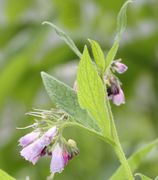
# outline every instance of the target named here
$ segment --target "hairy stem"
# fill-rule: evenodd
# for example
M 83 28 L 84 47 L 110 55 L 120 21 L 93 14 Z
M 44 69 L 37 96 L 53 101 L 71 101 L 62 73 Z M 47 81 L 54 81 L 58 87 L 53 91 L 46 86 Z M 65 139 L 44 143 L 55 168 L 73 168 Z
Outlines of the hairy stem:
M 117 132 L 117 131 L 114 120 L 111 109 L 111 107 L 108 99 L 107 101 L 107 105 L 110 118 L 111 126 L 112 135 L 114 139 L 114 141 L 116 145 L 114 147 L 116 154 L 122 165 L 124 169 L 126 176 L 128 180 L 134 180 L 134 178 L 132 174 L 132 172 L 129 165 L 123 150 L 121 146 Z

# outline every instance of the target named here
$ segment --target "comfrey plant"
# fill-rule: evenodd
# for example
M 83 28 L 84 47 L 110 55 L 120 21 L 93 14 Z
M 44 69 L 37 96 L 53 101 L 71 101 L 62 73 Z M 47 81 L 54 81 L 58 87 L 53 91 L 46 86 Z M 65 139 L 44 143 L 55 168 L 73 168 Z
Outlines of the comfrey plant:
M 111 110 L 110 101 L 118 106 L 125 103 L 125 98 L 119 78 L 117 77 L 117 73 L 122 74 L 126 72 L 127 66 L 120 60 L 114 60 L 119 46 L 120 39 L 126 27 L 126 10 L 128 5 L 131 1 L 129 0 L 123 5 L 118 15 L 117 22 L 117 31 L 114 44 L 105 57 L 100 45 L 94 40 L 89 40 L 92 50 L 94 60 L 90 57 L 88 48 L 85 46 L 82 54 L 78 49 L 72 40 L 65 33 L 52 23 L 48 22 L 44 22 L 43 24 L 47 24 L 53 27 L 56 32 L 76 54 L 80 60 L 77 75 L 77 80 L 75 81 L 73 89 L 51 76 L 43 72 L 41 74 L 45 88 L 51 100 L 55 103 L 57 108 L 49 110 L 42 110 L 36 109 L 28 114 L 36 117 L 36 122 L 32 125 L 33 131 L 19 139 L 19 143 L 22 148 L 20 154 L 25 159 L 33 164 L 36 164 L 40 158 L 47 155 L 51 157 L 50 170 L 53 175 L 56 173 L 62 172 L 64 168 L 72 158 L 79 154 L 79 151 L 75 141 L 71 139 L 67 140 L 61 135 L 65 127 L 72 126 L 77 126 L 91 132 L 112 146 L 121 164 L 120 168 L 111 176 L 110 180 L 121 180 L 125 179 L 132 180 L 135 178 L 134 173 L 146 154 L 158 143 L 158 139 L 154 141 L 135 153 L 128 159 L 126 158 L 118 137 L 112 112 Z M 143 179 L 151 179 L 137 172 L 136 175 Z

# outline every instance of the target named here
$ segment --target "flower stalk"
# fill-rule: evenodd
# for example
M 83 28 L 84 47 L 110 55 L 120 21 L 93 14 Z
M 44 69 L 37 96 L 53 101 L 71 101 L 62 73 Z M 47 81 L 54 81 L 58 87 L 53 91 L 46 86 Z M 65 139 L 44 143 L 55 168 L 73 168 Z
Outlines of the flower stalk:
M 111 124 L 111 128 L 113 139 L 115 143 L 114 147 L 113 145 L 116 154 L 119 160 L 123 167 L 126 174 L 126 176 L 128 179 L 129 180 L 134 180 L 134 178 L 132 174 L 132 172 L 129 165 L 124 152 L 121 145 L 118 135 L 114 120 L 110 105 L 109 100 L 107 100 L 107 104 L 108 110 L 109 115 Z

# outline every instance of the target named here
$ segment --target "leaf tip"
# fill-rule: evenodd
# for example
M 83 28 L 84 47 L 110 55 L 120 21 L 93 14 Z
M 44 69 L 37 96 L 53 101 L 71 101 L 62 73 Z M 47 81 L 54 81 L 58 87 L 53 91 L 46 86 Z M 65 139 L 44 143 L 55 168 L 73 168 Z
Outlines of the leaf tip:
M 43 25 L 47 24 L 50 25 L 52 24 L 48 21 L 43 21 L 42 24 Z
M 91 45 L 95 44 L 97 43 L 93 40 L 88 38 L 88 40 Z
M 87 40 L 91 43 L 93 40 L 92 40 L 88 38 Z
M 48 21 L 44 21 L 43 20 L 42 25 L 48 25 L 52 27 L 56 30 L 58 29 L 54 24 Z
M 123 6 L 125 6 L 129 4 L 129 3 L 133 3 L 133 0 L 127 0 L 124 4 Z
M 40 71 L 42 72 L 40 73 L 43 80 L 47 75 L 48 74 L 44 72 L 44 71 Z
M 86 44 L 84 47 L 84 51 L 87 51 L 88 49 Z

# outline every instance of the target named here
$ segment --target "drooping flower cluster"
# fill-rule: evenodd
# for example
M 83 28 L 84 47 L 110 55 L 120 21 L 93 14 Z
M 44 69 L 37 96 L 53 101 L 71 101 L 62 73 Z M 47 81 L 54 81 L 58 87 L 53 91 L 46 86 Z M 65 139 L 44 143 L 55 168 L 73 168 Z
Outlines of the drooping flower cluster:
M 105 80 L 107 88 L 107 94 L 109 99 L 112 100 L 113 103 L 118 106 L 125 103 L 125 98 L 123 90 L 121 88 L 121 84 L 118 78 L 112 74 L 112 71 L 110 75 L 105 77 Z M 122 60 L 117 60 L 113 61 L 111 68 L 115 73 L 115 71 L 120 74 L 121 74 L 127 71 L 128 67 L 124 64 L 120 62 Z
M 33 164 L 35 165 L 39 160 L 42 156 L 47 155 L 52 157 L 51 161 L 50 168 L 52 174 L 63 171 L 64 167 L 67 165 L 68 161 L 74 157 L 74 156 L 78 155 L 79 151 L 75 142 L 76 141 L 70 140 L 66 141 L 62 136 L 60 130 L 60 126 L 58 125 L 54 125 L 54 126 L 50 128 L 46 131 L 43 131 L 44 128 L 39 128 L 24 136 L 19 139 L 19 144 L 22 148 L 22 149 L 20 153 L 22 157 L 23 156 L 25 160 L 29 161 Z

